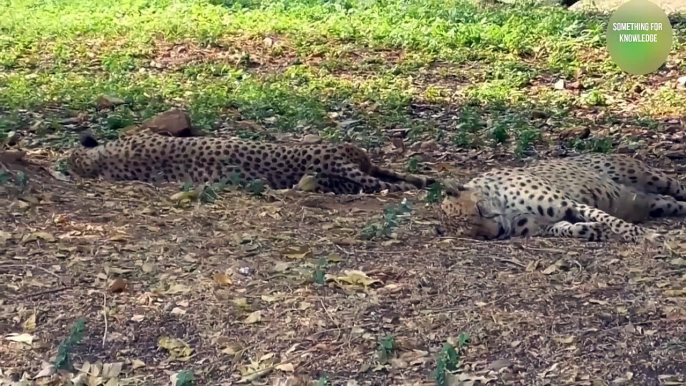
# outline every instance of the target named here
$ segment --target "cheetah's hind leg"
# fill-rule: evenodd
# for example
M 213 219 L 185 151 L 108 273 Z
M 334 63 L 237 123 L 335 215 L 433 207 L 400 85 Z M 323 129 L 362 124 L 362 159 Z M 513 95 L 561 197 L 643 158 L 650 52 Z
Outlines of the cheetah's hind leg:
M 335 194 L 348 194 L 353 195 L 361 192 L 369 194 L 378 193 L 387 189 L 392 192 L 400 192 L 418 189 L 415 185 L 402 181 L 395 183 L 385 182 L 378 178 L 367 175 L 357 171 L 353 171 L 344 176 L 337 173 L 326 172 L 310 173 L 315 178 L 317 189 L 323 193 L 333 192 Z
M 379 179 L 382 181 L 390 183 L 396 183 L 407 182 L 419 189 L 423 189 L 435 183 L 435 179 L 428 177 L 395 172 L 388 169 L 375 166 L 372 166 L 370 173 L 371 176 Z
M 650 204 L 650 216 L 653 217 L 686 216 L 686 202 L 677 200 L 673 196 L 656 194 L 646 193 L 648 199 Z

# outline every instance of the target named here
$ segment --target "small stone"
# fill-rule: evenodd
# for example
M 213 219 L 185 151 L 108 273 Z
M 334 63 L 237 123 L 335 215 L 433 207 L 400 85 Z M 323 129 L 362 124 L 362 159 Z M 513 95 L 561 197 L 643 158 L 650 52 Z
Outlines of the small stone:
M 554 84 L 554 88 L 558 90 L 564 90 L 565 88 L 565 81 L 564 79 L 560 79 Z
M 179 109 L 173 108 L 145 121 L 141 125 L 141 129 L 149 129 L 153 132 L 158 134 L 163 133 L 176 137 L 189 137 L 194 136 L 194 134 L 190 118 L 185 112 Z
M 302 143 L 311 144 L 317 144 L 322 142 L 322 140 L 320 136 L 313 134 L 306 134 L 301 140 Z
M 686 76 L 682 76 L 677 79 L 678 86 L 679 85 L 683 87 L 686 87 Z
M 532 117 L 536 119 L 547 119 L 548 117 L 548 116 L 545 111 L 539 110 L 533 110 L 532 113 Z
M 14 146 L 18 143 L 19 139 L 18 133 L 14 131 L 10 131 L 7 135 L 7 144 L 10 146 Z
M 567 86 L 568 89 L 575 90 L 579 90 L 583 89 L 583 85 L 578 81 L 574 81 L 576 82 L 569 83 Z
M 108 95 L 102 95 L 97 99 L 96 104 L 99 110 L 111 108 L 127 103 L 122 99 L 114 96 Z
M 616 153 L 623 154 L 629 154 L 634 153 L 634 149 L 633 149 L 626 144 L 620 144 L 616 149 Z
M 585 139 L 589 137 L 591 133 L 590 128 L 586 127 L 581 127 L 577 128 L 572 128 L 564 131 L 560 133 L 559 138 L 561 140 L 567 140 L 575 138 L 578 139 Z

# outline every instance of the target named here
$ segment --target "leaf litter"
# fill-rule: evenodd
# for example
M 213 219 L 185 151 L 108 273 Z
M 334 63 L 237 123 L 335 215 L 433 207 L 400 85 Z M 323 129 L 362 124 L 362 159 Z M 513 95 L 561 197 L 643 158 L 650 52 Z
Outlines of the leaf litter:
M 315 374 L 326 374 L 337 383 L 422 384 L 433 381 L 437 354 L 456 332 L 466 332 L 473 340 L 461 350 L 459 366 L 445 373 L 447 384 L 492 384 L 515 385 L 548 384 L 596 385 L 605 382 L 647 384 L 684 382 L 680 366 L 685 363 L 686 281 L 686 238 L 682 237 L 663 249 L 610 242 L 604 244 L 545 239 L 487 242 L 451 238 L 441 234 L 437 215 L 425 204 L 424 192 L 340 197 L 299 192 L 272 192 L 260 198 L 226 190 L 209 204 L 178 194 L 178 187 L 87 181 L 72 184 L 29 178 L 52 197 L 51 211 L 15 209 L 43 203 L 3 191 L 0 204 L 12 210 L 14 218 L 0 233 L 0 291 L 7 297 L 0 300 L 0 324 L 5 329 L 0 347 L 0 378 L 53 380 L 62 375 L 53 367 L 35 358 L 49 358 L 78 316 L 88 320 L 82 343 L 71 347 L 75 370 L 70 377 L 84 384 L 135 384 L 146 380 L 155 385 L 191 375 L 200 384 L 224 384 L 306 379 L 316 382 Z M 436 165 L 462 165 L 463 174 L 503 162 L 496 152 L 462 151 L 446 154 L 436 151 Z M 389 205 L 400 206 L 405 198 L 412 203 L 410 211 L 374 239 L 364 240 L 362 233 L 367 224 L 378 224 Z M 384 336 L 392 336 L 395 343 L 382 362 L 369 363 Z

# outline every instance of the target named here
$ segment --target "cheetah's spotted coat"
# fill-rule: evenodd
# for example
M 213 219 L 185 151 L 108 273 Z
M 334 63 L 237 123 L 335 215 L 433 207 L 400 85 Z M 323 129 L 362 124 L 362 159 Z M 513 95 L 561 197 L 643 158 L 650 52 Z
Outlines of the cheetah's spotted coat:
M 641 239 L 656 240 L 662 237 L 635 223 L 645 220 L 650 217 L 686 215 L 686 187 L 679 181 L 626 155 L 587 154 L 563 159 L 539 161 L 527 167 L 496 169 L 480 175 L 463 185 L 453 182 L 446 183 L 445 196 L 441 204 L 442 216 L 447 229 L 453 232 L 484 239 L 504 239 L 513 236 L 545 235 L 578 238 L 594 241 L 607 240 L 612 233 L 620 235 L 624 240 L 635 242 Z
M 351 144 L 308 144 L 284 145 L 205 137 L 189 137 L 181 138 L 149 133 L 143 133 L 100 144 L 91 135 L 83 135 L 80 141 L 82 146 L 72 150 L 67 159 L 68 170 L 84 178 L 100 177 L 111 180 L 135 180 L 148 182 L 175 181 L 184 181 L 196 183 L 207 183 L 225 181 L 241 183 L 260 180 L 274 189 L 292 188 L 306 175 L 314 175 L 318 191 L 339 194 L 376 193 L 386 189 L 390 191 L 405 191 L 425 187 L 434 181 L 423 177 L 397 173 L 373 165 L 365 152 Z

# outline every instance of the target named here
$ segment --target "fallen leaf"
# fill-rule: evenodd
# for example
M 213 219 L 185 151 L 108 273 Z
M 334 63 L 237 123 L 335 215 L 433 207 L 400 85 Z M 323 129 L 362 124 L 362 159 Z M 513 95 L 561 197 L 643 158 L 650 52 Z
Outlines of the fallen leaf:
M 191 288 L 188 286 L 180 284 L 174 284 L 170 286 L 168 290 L 164 291 L 164 293 L 168 295 L 179 294 L 185 294 L 190 292 Z
M 276 368 L 281 371 L 288 372 L 294 372 L 295 370 L 294 365 L 290 363 L 284 363 L 277 365 Z
M 116 378 L 121 372 L 123 366 L 123 362 L 117 362 L 113 363 L 108 363 L 103 365 L 102 373 L 102 377 L 107 378 Z
M 302 259 L 311 255 L 313 251 L 309 247 L 305 246 L 300 246 L 296 247 L 289 247 L 285 250 L 281 252 L 283 256 L 288 258 L 295 259 Z
M 221 352 L 228 355 L 235 355 L 242 351 L 243 347 L 238 343 L 233 342 L 227 345 Z
M 256 311 L 248 315 L 245 321 L 246 324 L 252 324 L 257 323 L 261 321 L 261 313 L 260 311 Z
M 127 235 L 123 234 L 118 234 L 108 239 L 111 241 L 118 241 L 123 242 L 128 241 L 128 239 Z
M 185 361 L 189 360 L 193 353 L 193 349 L 189 345 L 183 341 L 179 339 L 163 336 L 158 339 L 158 345 L 159 347 L 167 350 L 173 358 L 178 360 Z
M 0 231 L 0 246 L 3 246 L 7 244 L 7 241 L 12 239 L 12 234 L 8 232 L 2 231 Z
M 146 365 L 143 361 L 135 359 L 133 360 L 132 361 L 132 368 L 135 369 L 141 368 L 146 366 Z
M 665 290 L 663 293 L 667 296 L 673 297 L 682 296 L 686 295 L 686 289 L 680 289 L 676 290 Z
M 24 333 L 25 334 L 21 334 L 11 333 L 10 335 L 6 337 L 6 339 L 11 341 L 25 343 L 30 345 L 35 337 L 33 335 Z
M 339 284 L 346 283 L 348 284 L 366 287 L 376 283 L 380 283 L 382 281 L 368 277 L 366 273 L 358 270 L 346 270 L 342 276 L 326 275 L 326 280 L 332 280 Z
M 232 299 L 232 303 L 238 308 L 242 311 L 248 311 L 252 309 L 248 303 L 246 298 L 240 297 L 242 298 L 236 298 Z
M 24 331 L 30 332 L 31 331 L 35 330 L 36 326 L 36 314 L 32 314 L 24 323 L 23 325 Z
M 214 273 L 213 277 L 216 283 L 223 286 L 227 286 L 232 284 L 231 280 L 226 274 L 222 273 Z
M 117 278 L 111 282 L 109 286 L 109 291 L 113 293 L 117 293 L 122 292 L 126 289 L 126 281 L 121 278 Z
M 569 336 L 571 337 L 559 338 L 555 338 L 555 339 L 558 343 L 565 344 L 571 344 L 575 342 L 575 337 L 573 336 Z
M 605 305 L 609 302 L 596 299 L 589 299 L 589 302 L 595 304 Z
M 35 232 L 25 236 L 22 240 L 22 243 L 27 243 L 32 241 L 43 240 L 50 243 L 55 242 L 57 241 L 55 237 L 51 234 L 46 232 Z
M 53 376 L 52 375 L 56 372 L 56 370 L 55 366 L 51 364 L 47 364 L 47 366 L 43 367 L 41 371 L 34 377 L 34 379 Z

